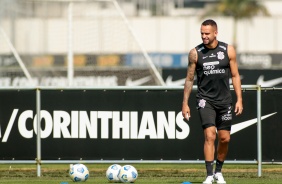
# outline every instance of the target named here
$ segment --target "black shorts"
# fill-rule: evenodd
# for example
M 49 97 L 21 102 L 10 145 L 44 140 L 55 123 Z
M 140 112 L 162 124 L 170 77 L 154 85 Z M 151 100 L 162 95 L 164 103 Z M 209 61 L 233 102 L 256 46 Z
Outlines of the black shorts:
M 197 99 L 197 107 L 200 117 L 202 124 L 202 128 L 204 129 L 209 127 L 214 126 L 218 129 L 216 130 L 226 130 L 230 131 L 231 130 L 232 114 L 232 106 L 231 104 L 225 105 L 213 105 L 207 101 L 203 99 Z

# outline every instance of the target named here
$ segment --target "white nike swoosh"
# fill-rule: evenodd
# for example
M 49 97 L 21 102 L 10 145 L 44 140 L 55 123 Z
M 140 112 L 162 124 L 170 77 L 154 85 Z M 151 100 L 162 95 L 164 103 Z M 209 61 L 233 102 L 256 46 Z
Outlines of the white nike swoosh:
M 257 123 L 257 118 L 256 118 L 243 122 L 233 125 L 232 125 L 230 134 L 233 134 L 254 124 Z M 277 113 L 278 112 L 274 112 L 274 113 L 269 114 L 261 117 L 261 120 L 265 119 Z
M 131 77 L 128 77 L 126 80 L 125 85 L 128 86 L 139 86 L 151 80 L 152 77 L 150 76 L 146 76 L 148 77 L 143 77 L 143 78 L 132 81 Z
M 179 86 L 184 85 L 186 78 L 181 79 L 173 81 L 172 80 L 173 77 L 170 75 L 169 75 L 166 80 L 166 85 L 169 86 Z
M 259 76 L 259 77 L 257 81 L 257 85 L 261 85 L 263 87 L 272 87 L 277 85 L 278 84 L 282 83 L 282 77 L 280 77 L 278 78 L 265 81 L 264 80 L 264 76 L 263 75 Z

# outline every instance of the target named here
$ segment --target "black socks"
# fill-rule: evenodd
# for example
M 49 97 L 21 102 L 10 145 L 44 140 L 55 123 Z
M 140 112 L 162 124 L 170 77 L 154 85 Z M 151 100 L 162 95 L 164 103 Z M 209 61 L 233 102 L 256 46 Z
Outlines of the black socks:
M 207 174 L 207 176 L 211 176 L 215 173 L 221 172 L 222 167 L 224 163 L 224 161 L 222 161 L 216 160 L 216 164 L 215 171 L 213 174 L 213 169 L 214 161 L 205 161 L 206 168 Z
M 216 160 L 216 164 L 215 173 L 221 172 L 221 171 L 224 161 L 222 161 Z
M 214 161 L 205 161 L 206 166 L 207 176 L 212 176 L 213 174 L 213 169 Z

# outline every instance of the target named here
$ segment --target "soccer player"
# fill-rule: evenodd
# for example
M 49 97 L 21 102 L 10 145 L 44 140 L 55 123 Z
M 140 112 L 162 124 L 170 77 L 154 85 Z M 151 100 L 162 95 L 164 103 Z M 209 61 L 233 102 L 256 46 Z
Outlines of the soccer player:
M 232 116 L 232 99 L 229 84 L 229 79 L 231 76 L 233 85 L 237 99 L 234 109 L 235 115 L 240 115 L 243 109 L 242 98 L 241 83 L 236 58 L 236 53 L 234 47 L 223 42 L 217 40 L 218 31 L 216 22 L 214 20 L 208 19 L 201 24 L 201 36 L 203 43 L 202 43 L 191 50 L 189 54 L 189 61 L 187 71 L 187 75 L 184 87 L 182 109 L 182 114 L 184 118 L 188 120 L 191 116 L 188 102 L 191 92 L 194 80 L 194 76 L 195 70 L 197 77 L 197 92 L 196 99 L 197 107 L 200 117 L 204 134 L 204 154 L 207 176 L 203 184 L 211 184 L 214 180 L 219 184 L 224 184 L 226 183 L 221 172 L 222 167 L 228 151 L 228 146 L 230 139 L 230 135 Z M 215 170 L 213 171 L 215 148 L 214 141 L 218 135 L 217 156 Z

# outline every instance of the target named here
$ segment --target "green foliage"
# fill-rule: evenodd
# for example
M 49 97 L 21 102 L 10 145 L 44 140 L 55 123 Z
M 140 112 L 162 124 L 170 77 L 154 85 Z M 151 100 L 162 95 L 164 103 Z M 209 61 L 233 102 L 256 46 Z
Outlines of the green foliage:
M 254 0 L 219 0 L 219 1 L 209 6 L 209 7 L 206 11 L 202 16 L 202 19 L 206 17 L 213 16 L 223 16 L 232 17 L 234 20 L 234 24 L 233 28 L 234 30 L 232 38 L 233 44 L 236 49 L 237 43 L 237 23 L 239 20 L 246 19 L 250 19 L 255 16 L 257 15 L 270 16 L 270 15 L 267 9 L 260 1 Z
M 269 16 L 270 15 L 266 7 L 258 1 L 252 0 L 220 0 L 219 2 L 212 5 L 207 11 L 204 15 L 204 17 L 214 15 L 226 16 L 230 16 L 237 20 L 242 19 L 248 19 L 252 18 L 252 17 L 260 14 L 265 16 Z

